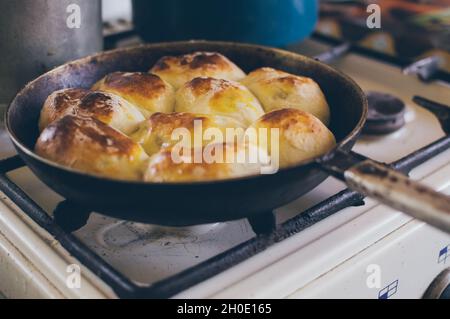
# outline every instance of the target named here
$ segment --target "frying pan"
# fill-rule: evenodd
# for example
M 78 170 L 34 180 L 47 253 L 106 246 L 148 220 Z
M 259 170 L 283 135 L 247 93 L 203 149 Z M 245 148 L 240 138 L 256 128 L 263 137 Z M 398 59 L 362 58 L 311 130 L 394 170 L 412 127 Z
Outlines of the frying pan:
M 331 174 L 346 182 L 349 187 L 446 231 L 450 231 L 450 201 L 448 197 L 416 183 L 399 173 L 350 151 L 354 144 L 364 124 L 367 111 L 366 96 L 354 81 L 331 67 L 309 58 L 282 50 L 245 44 L 199 41 L 153 44 L 105 52 L 66 64 L 43 75 L 27 85 L 14 99 L 7 110 L 6 119 L 7 129 L 18 152 L 31 170 L 52 189 L 73 203 L 107 215 L 127 220 L 164 225 L 177 226 L 218 222 L 246 218 L 253 218 L 257 215 L 269 212 L 294 200 L 315 187 Z M 88 88 L 99 79 L 114 71 L 147 71 L 161 56 L 185 54 L 194 51 L 217 51 L 228 57 L 247 72 L 263 66 L 267 66 L 310 77 L 317 81 L 325 93 L 331 109 L 331 129 L 339 142 L 334 150 L 320 158 L 300 163 L 296 166 L 283 169 L 272 175 L 262 175 L 219 181 L 169 184 L 122 181 L 92 175 L 59 165 L 36 155 L 33 151 L 38 135 L 38 120 L 41 108 L 47 96 L 56 90 L 72 87 Z

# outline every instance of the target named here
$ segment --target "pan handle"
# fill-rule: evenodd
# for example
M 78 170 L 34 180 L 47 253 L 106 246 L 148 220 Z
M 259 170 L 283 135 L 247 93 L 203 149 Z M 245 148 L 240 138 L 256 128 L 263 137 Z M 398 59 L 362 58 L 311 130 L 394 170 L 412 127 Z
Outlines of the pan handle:
M 351 189 L 375 199 L 382 203 L 387 205 L 448 233 L 450 233 L 450 197 L 435 191 L 429 187 L 423 185 L 410 179 L 406 176 L 392 169 L 387 166 L 365 158 L 359 154 L 340 152 L 345 158 L 345 162 L 350 163 L 349 167 L 340 171 L 339 177 L 344 180 Z M 338 166 L 331 164 L 328 160 L 325 165 L 321 164 L 329 171 L 335 174 L 341 169 L 337 168 L 343 164 L 342 156 L 336 156 L 341 157 L 341 161 L 335 162 Z

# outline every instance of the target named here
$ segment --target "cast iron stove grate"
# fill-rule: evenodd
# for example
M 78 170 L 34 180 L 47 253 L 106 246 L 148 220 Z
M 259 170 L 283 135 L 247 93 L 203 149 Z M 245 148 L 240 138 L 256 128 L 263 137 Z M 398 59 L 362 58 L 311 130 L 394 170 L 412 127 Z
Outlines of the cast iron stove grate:
M 33 220 L 57 239 L 64 248 L 111 287 L 120 298 L 167 298 L 173 296 L 234 266 L 279 242 L 350 206 L 356 206 L 364 204 L 364 196 L 349 189 L 340 192 L 309 209 L 301 212 L 295 217 L 276 227 L 272 214 L 266 214 L 263 218 L 250 221 L 257 235 L 253 238 L 208 260 L 168 278 L 146 287 L 142 287 L 135 284 L 102 259 L 68 231 L 68 225 L 60 225 L 53 219 L 40 207 L 20 188 L 7 177 L 6 173 L 26 165 L 16 156 L 0 161 L 0 189 Z M 391 164 L 396 169 L 406 173 L 428 160 L 450 148 L 450 136 L 446 130 L 447 135 L 433 143 Z M 449 128 L 450 109 L 446 106 L 416 98 L 415 101 L 432 111 L 439 119 L 443 128 Z M 58 209 L 75 209 L 72 205 L 63 202 Z M 82 225 L 70 225 L 73 230 Z

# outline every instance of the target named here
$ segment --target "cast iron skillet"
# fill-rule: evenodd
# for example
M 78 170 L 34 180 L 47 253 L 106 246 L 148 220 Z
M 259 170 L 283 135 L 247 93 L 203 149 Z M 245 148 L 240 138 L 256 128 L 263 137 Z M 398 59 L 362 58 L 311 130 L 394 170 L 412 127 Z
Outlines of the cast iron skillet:
M 104 214 L 128 220 L 172 226 L 190 225 L 239 219 L 270 211 L 292 201 L 317 186 L 331 173 L 344 180 L 353 188 L 447 231 L 450 229 L 450 202 L 448 198 L 422 186 L 417 185 L 405 177 L 350 151 L 365 121 L 367 110 L 367 103 L 364 93 L 349 77 L 324 64 L 300 55 L 272 48 L 233 43 L 197 41 L 154 44 L 106 52 L 69 63 L 47 73 L 30 83 L 17 95 L 8 108 L 6 121 L 8 131 L 19 154 L 34 173 L 52 189 L 70 201 Z M 120 181 L 87 174 L 54 163 L 36 155 L 33 151 L 38 135 L 38 119 L 44 100 L 55 90 L 72 87 L 88 88 L 106 74 L 116 71 L 147 71 L 161 56 L 185 54 L 194 51 L 217 51 L 228 57 L 247 72 L 263 66 L 267 66 L 310 77 L 317 81 L 325 93 L 331 108 L 331 129 L 339 142 L 336 149 L 323 157 L 284 169 L 273 175 L 262 175 L 222 181 L 166 184 Z

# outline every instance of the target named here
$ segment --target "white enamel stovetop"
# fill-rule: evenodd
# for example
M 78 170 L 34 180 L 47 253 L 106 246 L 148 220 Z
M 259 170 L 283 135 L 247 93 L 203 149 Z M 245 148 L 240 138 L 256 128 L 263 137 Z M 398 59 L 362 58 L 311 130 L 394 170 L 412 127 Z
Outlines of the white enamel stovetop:
M 227 298 L 267 297 L 280 298 L 325 297 L 350 298 L 354 297 L 375 298 L 387 291 L 390 297 L 419 298 L 436 275 L 450 264 L 450 259 L 438 259 L 439 252 L 450 243 L 450 237 L 402 214 L 368 199 L 365 206 L 346 209 L 209 280 L 176 296 L 182 298 L 222 297 Z M 85 227 L 75 233 L 81 240 L 128 277 L 139 283 L 147 284 L 160 280 L 207 259 L 248 239 L 254 235 L 246 221 L 241 221 L 179 229 L 163 228 L 114 220 L 93 214 Z M 83 266 L 81 288 L 71 289 L 66 284 L 68 264 L 78 264 L 58 243 L 26 217 L 10 200 L 0 193 L 0 289 L 6 297 L 114 298 L 114 292 Z M 437 120 L 428 112 L 411 103 L 412 96 L 417 94 L 450 105 L 450 87 L 440 83 L 425 85 L 413 77 L 403 75 L 398 68 L 352 54 L 336 62 L 335 66 L 350 75 L 366 90 L 376 90 L 394 94 L 407 102 L 407 125 L 399 131 L 384 137 L 363 137 L 357 144 L 355 150 L 380 161 L 392 162 L 443 136 Z M 450 194 L 450 150 L 414 170 L 411 176 L 441 191 Z M 37 180 L 26 167 L 9 174 L 31 197 L 50 213 L 61 198 Z M 283 221 L 343 189 L 344 185 L 330 177 L 315 190 L 278 211 L 277 221 Z M 380 286 L 371 288 L 367 287 L 368 265 L 380 270 Z M 308 54 L 320 51 L 325 48 L 310 40 L 297 49 Z M 0 140 L 1 158 L 14 154 L 6 137 L 3 133 Z

